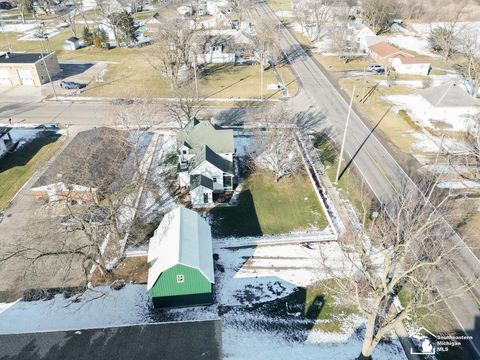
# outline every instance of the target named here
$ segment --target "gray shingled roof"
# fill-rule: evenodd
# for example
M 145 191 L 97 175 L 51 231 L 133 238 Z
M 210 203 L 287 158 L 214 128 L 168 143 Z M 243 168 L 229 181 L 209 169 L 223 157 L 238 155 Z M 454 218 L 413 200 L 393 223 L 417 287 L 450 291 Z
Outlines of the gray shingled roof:
M 133 359 L 152 360 L 164 359 L 175 360 L 196 359 L 215 360 L 222 359 L 221 320 L 208 320 L 210 321 L 178 322 L 148 324 L 118 327 L 64 331 L 4 335 L 0 335 L 0 360 L 102 360 L 129 360 Z
M 461 107 L 480 106 L 480 101 L 471 96 L 464 91 L 457 83 L 453 82 L 447 83 L 425 89 L 417 91 L 418 93 L 428 101 L 431 105 L 438 107 Z
M 221 129 L 214 126 L 207 120 L 192 119 L 177 135 L 177 143 L 179 147 L 185 143 L 193 149 L 203 149 L 205 145 L 209 146 L 215 153 L 233 153 L 234 151 L 233 130 L 229 129 Z
M 4 54 L 0 56 L 0 64 L 28 64 L 26 63 L 32 64 L 37 62 L 42 59 L 42 54 L 40 53 L 9 53 L 8 56 Z M 44 57 L 48 56 L 50 54 L 44 54 Z
M 203 175 L 191 175 L 190 178 L 190 189 L 194 189 L 200 186 L 213 190 L 213 180 Z
M 193 163 L 190 170 L 196 169 L 194 168 L 199 165 L 204 161 L 206 161 L 213 165 L 224 172 L 229 173 L 233 173 L 233 164 L 229 161 L 225 159 L 212 150 L 210 147 L 205 145 L 201 152 L 196 155 Z
M 109 186 L 108 179 L 114 180 L 122 169 L 122 166 L 128 156 L 129 150 L 124 144 L 119 143 L 118 139 L 122 137 L 126 139 L 128 135 L 127 132 L 105 127 L 101 127 L 78 133 L 42 175 L 33 186 L 33 188 L 48 185 L 62 181 L 67 184 L 71 184 L 95 187 Z
M 10 127 L 0 127 L 0 137 L 4 137 L 2 136 L 6 134 L 13 128 Z

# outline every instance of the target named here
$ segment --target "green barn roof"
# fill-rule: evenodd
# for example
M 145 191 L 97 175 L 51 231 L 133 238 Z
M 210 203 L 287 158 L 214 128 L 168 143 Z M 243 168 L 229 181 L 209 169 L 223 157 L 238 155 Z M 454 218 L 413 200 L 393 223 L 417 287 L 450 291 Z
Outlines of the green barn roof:
M 204 149 L 205 145 L 217 153 L 233 153 L 234 151 L 233 130 L 229 129 L 222 129 L 214 126 L 207 120 L 201 120 L 194 118 L 177 134 L 177 143 L 179 147 L 184 145 L 193 149 Z

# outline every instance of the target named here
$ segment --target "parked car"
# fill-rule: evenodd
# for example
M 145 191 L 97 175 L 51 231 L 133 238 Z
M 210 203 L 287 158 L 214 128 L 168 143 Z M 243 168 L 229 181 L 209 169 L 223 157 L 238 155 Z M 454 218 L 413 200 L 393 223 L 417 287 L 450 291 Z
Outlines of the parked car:
M 70 90 L 73 89 L 81 89 L 86 87 L 88 85 L 84 84 L 70 81 L 63 81 L 60 83 L 60 87 Z
M 385 72 L 385 68 L 382 66 L 378 64 L 371 64 L 368 66 L 368 70 L 374 72 L 379 73 L 383 73 Z
M 9 10 L 13 8 L 12 4 L 8 2 L 0 2 L 0 9 L 2 9 Z
M 136 41 L 129 44 L 128 46 L 129 48 L 138 47 L 142 47 L 150 45 L 153 43 L 153 39 L 149 37 L 140 36 Z

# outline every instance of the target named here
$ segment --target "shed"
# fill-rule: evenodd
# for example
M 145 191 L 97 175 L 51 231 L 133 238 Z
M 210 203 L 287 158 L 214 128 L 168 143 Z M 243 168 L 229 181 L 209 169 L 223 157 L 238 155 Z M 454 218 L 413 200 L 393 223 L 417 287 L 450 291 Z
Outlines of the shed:
M 70 37 L 64 41 L 64 45 L 63 45 L 65 50 L 71 50 L 73 51 L 79 48 L 80 48 L 80 39 L 76 37 Z
M 147 289 L 152 294 L 154 307 L 171 307 L 205 305 L 213 303 L 213 291 L 214 277 L 211 230 L 209 225 L 197 212 L 181 207 L 177 207 L 166 214 L 150 240 L 148 254 L 148 261 L 151 266 L 148 275 Z

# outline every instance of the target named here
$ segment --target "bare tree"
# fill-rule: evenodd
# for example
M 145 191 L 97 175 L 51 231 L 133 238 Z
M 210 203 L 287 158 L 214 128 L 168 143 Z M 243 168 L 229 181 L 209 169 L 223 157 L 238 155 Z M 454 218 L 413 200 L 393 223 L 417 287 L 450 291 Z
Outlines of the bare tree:
M 254 45 L 258 58 L 260 65 L 260 97 L 263 101 L 264 85 L 264 74 L 265 66 L 268 61 L 269 57 L 273 56 L 275 48 L 274 41 L 274 32 L 271 27 L 270 24 L 262 19 L 257 19 L 255 23 L 255 28 L 256 34 L 254 38 Z
M 19 10 L 22 21 L 22 23 L 25 23 L 25 17 L 26 13 L 32 11 L 33 9 L 33 0 L 19 0 L 16 2 Z
M 430 29 L 430 33 L 428 37 L 428 41 L 431 48 L 435 51 L 441 53 L 446 62 L 458 48 L 460 34 L 463 28 L 458 22 L 463 10 L 463 6 L 451 16 L 450 21 L 440 23 Z
M 272 173 L 276 182 L 289 175 L 297 173 L 303 168 L 303 164 L 299 150 L 296 142 L 295 133 L 298 129 L 293 116 L 284 106 L 279 108 L 267 110 L 263 117 L 265 122 L 264 130 L 257 131 L 255 138 L 255 147 L 256 151 L 251 155 L 253 161 L 252 164 L 255 168 L 262 168 Z
M 447 290 L 443 289 L 441 294 L 437 288 L 440 278 L 440 271 L 448 271 L 448 262 L 453 259 L 461 246 L 452 242 L 452 229 L 444 223 L 444 216 L 448 214 L 447 198 L 437 199 L 437 207 L 432 206 L 433 192 L 436 182 L 432 182 L 424 196 L 417 191 L 406 188 L 402 191 L 395 204 L 381 210 L 377 217 L 373 215 L 371 223 L 367 226 L 367 212 L 364 211 L 363 226 L 357 234 L 348 234 L 342 245 L 345 258 L 344 269 L 334 269 L 324 261 L 322 271 L 327 271 L 334 281 L 330 291 L 356 305 L 362 316 L 366 317 L 366 327 L 361 352 L 359 359 L 369 359 L 376 346 L 398 325 L 408 317 L 415 319 L 417 315 L 424 313 L 448 299 L 458 296 L 468 291 L 476 279 L 472 278 L 465 284 L 454 289 Z M 400 303 L 399 296 L 404 302 Z
M 149 62 L 160 74 L 168 79 L 172 89 L 178 88 L 181 81 L 181 73 L 182 69 L 189 73 L 193 57 L 197 55 L 194 53 L 195 31 L 195 26 L 191 22 L 179 17 L 167 17 L 165 16 L 160 18 L 161 25 L 159 27 L 159 32 L 155 36 L 155 41 L 153 46 L 151 47 L 152 51 L 146 56 Z
M 165 108 L 170 116 L 175 120 L 180 128 L 182 128 L 200 112 L 205 105 L 203 101 L 197 97 L 195 88 L 194 84 L 191 82 L 174 91 L 174 100 L 169 101 L 165 104 Z
M 76 24 L 77 20 L 77 16 L 83 11 L 82 6 L 83 8 L 83 2 L 80 0 L 73 0 L 72 2 L 72 6 L 68 9 L 66 13 L 62 18 L 62 20 L 70 26 L 70 30 L 72 31 L 73 36 L 78 37 L 77 34 Z M 87 25 L 87 22 L 84 23 Z
M 122 246 L 126 241 L 136 214 L 140 193 L 145 187 L 145 180 L 149 162 L 145 159 L 149 145 L 147 133 L 151 126 L 143 119 L 151 119 L 153 108 L 143 102 L 135 105 L 116 106 L 112 110 L 117 128 L 98 128 L 77 135 L 75 148 L 71 150 L 67 147 L 59 156 L 44 176 L 54 183 L 62 182 L 65 186 L 55 187 L 55 195 L 45 207 L 48 216 L 35 217 L 36 224 L 27 230 L 14 249 L 1 249 L 0 262 L 22 259 L 29 264 L 28 268 L 37 269 L 40 274 L 51 264 L 58 264 L 55 268 L 56 273 L 65 275 L 82 270 L 84 277 L 84 286 L 90 280 L 92 265 L 98 270 L 101 276 L 108 280 L 112 269 L 123 256 Z M 55 239 L 55 242 L 45 242 L 47 238 Z M 139 119 L 145 123 L 138 124 Z
M 349 27 L 349 19 L 347 14 L 336 15 L 336 22 L 337 26 L 332 30 L 330 38 L 330 48 L 333 53 L 338 53 L 341 58 L 343 58 L 345 63 L 348 63 L 354 57 L 358 56 L 359 48 L 359 44 L 355 38 L 355 32 L 353 28 Z
M 400 5 L 396 0 L 363 0 L 362 3 L 363 16 L 368 23 L 374 30 L 378 34 L 387 31 L 393 20 L 397 17 L 401 10 Z
M 464 60 L 455 66 L 458 72 L 466 82 L 468 86 L 468 91 L 471 96 L 475 98 L 478 96 L 480 88 L 480 31 L 476 30 L 465 30 L 462 34 L 462 38 L 460 42 L 460 50 L 464 56 Z

